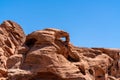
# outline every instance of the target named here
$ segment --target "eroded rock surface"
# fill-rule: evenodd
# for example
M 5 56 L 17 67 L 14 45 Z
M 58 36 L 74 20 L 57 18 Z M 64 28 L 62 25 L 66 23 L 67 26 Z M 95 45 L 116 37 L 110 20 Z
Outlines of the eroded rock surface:
M 70 37 L 68 33 L 64 31 L 56 29 L 50 28 L 45 29 L 36 31 L 31 33 L 26 36 L 24 32 L 20 26 L 16 23 L 8 20 L 9 21 L 4 21 L 0 26 L 0 80 L 120 80 L 120 49 L 97 48 L 87 48 L 77 47 L 71 44 L 70 41 Z M 63 38 L 65 39 L 63 41 L 62 37 Z

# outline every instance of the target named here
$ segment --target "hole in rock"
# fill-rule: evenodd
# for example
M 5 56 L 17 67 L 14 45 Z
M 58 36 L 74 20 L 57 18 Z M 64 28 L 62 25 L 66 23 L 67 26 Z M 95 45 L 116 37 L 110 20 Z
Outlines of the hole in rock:
M 27 42 L 25 43 L 28 47 L 32 47 L 35 43 L 37 40 L 34 38 L 30 39 L 25 41 Z
M 66 40 L 66 38 L 64 37 L 62 37 L 59 39 L 65 42 Z
M 93 73 L 94 73 L 92 69 L 90 69 L 88 70 L 91 75 L 93 75 Z

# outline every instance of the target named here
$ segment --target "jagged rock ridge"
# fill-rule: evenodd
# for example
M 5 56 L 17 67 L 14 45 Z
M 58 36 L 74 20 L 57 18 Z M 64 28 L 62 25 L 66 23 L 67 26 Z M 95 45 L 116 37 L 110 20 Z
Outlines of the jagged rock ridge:
M 77 47 L 71 44 L 69 34 L 66 32 L 61 30 L 50 28 L 45 29 L 43 30 L 39 30 L 31 33 L 26 36 L 23 31 L 21 27 L 16 23 L 8 20 L 3 22 L 0 26 L 0 80 L 120 80 L 120 49 L 97 48 L 83 48 Z M 60 39 L 65 37 L 65 40 Z

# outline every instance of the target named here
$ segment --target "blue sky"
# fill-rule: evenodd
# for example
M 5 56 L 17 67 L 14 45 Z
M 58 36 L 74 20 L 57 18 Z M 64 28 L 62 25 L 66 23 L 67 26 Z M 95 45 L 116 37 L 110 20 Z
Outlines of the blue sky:
M 32 31 L 39 30 L 46 28 L 53 27 L 51 28 L 56 28 L 64 30 L 70 33 L 71 43 L 77 46 L 84 47 L 97 47 L 116 48 L 120 48 L 120 0 L 0 0 L 0 23 L 1 23 L 5 20 L 12 20 L 16 22 L 21 25 L 27 35 L 28 34 L 32 32 Z

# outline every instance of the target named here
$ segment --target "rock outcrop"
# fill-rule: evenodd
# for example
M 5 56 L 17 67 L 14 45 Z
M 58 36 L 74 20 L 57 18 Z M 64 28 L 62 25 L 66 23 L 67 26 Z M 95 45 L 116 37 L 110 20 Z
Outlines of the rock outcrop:
M 120 49 L 100 48 L 89 48 L 77 47 L 71 44 L 70 42 L 70 38 L 69 33 L 66 32 L 61 30 L 50 28 L 45 29 L 36 31 L 31 33 L 26 36 L 23 31 L 21 27 L 16 23 L 8 20 L 3 22 L 0 26 L 0 80 L 120 80 Z

